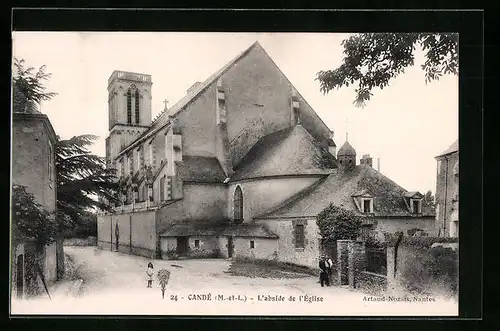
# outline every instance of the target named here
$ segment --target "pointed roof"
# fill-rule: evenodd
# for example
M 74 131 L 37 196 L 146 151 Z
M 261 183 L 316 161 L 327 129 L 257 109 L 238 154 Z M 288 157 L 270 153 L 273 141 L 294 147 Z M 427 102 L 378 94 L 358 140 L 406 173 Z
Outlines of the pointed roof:
M 278 218 L 301 217 L 315 217 L 331 203 L 356 213 L 362 215 L 355 204 L 354 197 L 358 193 L 365 191 L 373 194 L 374 200 L 374 212 L 375 216 L 384 217 L 396 217 L 413 216 L 406 206 L 404 196 L 407 192 L 406 190 L 394 182 L 371 167 L 366 165 L 359 165 L 349 172 L 341 172 L 336 170 L 324 179 L 321 179 L 310 187 L 297 194 L 283 203 L 256 218 Z M 426 205 L 422 207 L 422 216 L 428 216 L 432 217 L 435 215 L 434 210 Z
M 438 155 L 435 157 L 439 157 L 456 152 L 459 150 L 459 143 L 457 139 L 449 148 L 442 152 Z
M 170 119 L 181 111 L 214 82 L 231 67 L 251 51 L 254 47 L 262 47 L 258 41 L 256 41 L 248 48 L 237 56 L 200 84 L 196 84 L 191 87 L 187 94 L 169 109 L 161 112 L 151 124 L 149 128 L 131 144 L 120 152 L 117 156 L 118 157 L 124 154 L 142 141 L 151 137 L 157 132 L 166 126 L 170 124 Z
M 420 192 L 416 191 L 409 191 L 411 192 L 406 192 L 404 196 L 407 198 L 413 198 L 415 197 L 419 198 L 423 198 L 423 196 Z
M 339 150 L 337 154 L 337 156 L 356 156 L 356 152 L 354 148 L 350 145 L 348 141 L 347 140 Z
M 282 130 L 277 131 L 262 138 L 252 147 L 235 168 L 235 172 L 230 181 L 262 177 L 284 175 L 293 175 L 314 174 L 323 175 L 331 173 L 336 166 L 336 161 L 334 157 L 323 148 L 320 145 L 303 126 L 299 124 Z

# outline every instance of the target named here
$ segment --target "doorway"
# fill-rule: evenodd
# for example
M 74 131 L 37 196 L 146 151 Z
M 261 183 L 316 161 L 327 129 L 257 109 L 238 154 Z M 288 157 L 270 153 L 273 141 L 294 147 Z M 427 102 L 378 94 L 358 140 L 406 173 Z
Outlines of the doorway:
M 186 255 L 188 252 L 188 237 L 184 236 L 182 237 L 177 237 L 177 254 L 180 255 Z
M 24 254 L 20 254 L 17 258 L 16 265 L 16 290 L 17 298 L 21 298 L 23 297 L 24 287 Z
M 227 244 L 228 254 L 228 258 L 232 258 L 233 254 L 234 245 L 233 244 L 233 237 L 227 237 Z

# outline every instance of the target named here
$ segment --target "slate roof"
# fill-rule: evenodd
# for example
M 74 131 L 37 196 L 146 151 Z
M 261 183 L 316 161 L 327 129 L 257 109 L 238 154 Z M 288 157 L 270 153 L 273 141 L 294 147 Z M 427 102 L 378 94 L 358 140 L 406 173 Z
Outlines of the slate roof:
M 459 142 L 457 139 L 449 148 L 442 152 L 439 155 L 435 156 L 438 157 L 453 153 L 458 151 L 459 149 Z
M 319 213 L 331 203 L 349 210 L 361 215 L 354 202 L 353 195 L 365 189 L 374 195 L 374 216 L 383 217 L 399 217 L 412 215 L 405 203 L 404 196 L 407 191 L 368 165 L 358 165 L 350 171 L 342 172 L 337 170 L 289 199 L 257 218 L 315 217 Z M 435 216 L 433 208 L 426 205 L 422 205 L 422 216 Z
M 235 224 L 207 223 L 195 223 L 193 224 L 177 224 L 172 226 L 171 228 L 159 235 L 162 237 L 195 236 L 224 236 L 247 237 L 277 239 L 279 237 L 263 224 L 249 223 Z
M 183 156 L 183 160 L 175 162 L 177 173 L 181 178 L 182 180 L 187 181 L 207 183 L 221 183 L 226 179 L 222 168 L 218 160 L 214 157 L 192 156 Z
M 321 147 L 318 141 L 311 136 L 308 131 L 299 124 L 282 130 L 277 131 L 262 138 L 252 147 L 235 168 L 235 172 L 230 181 L 278 175 L 330 174 L 337 166 L 336 159 L 328 151 Z
M 182 110 L 215 81 L 225 72 L 253 49 L 255 46 L 260 45 L 257 41 L 251 45 L 251 46 L 234 58 L 224 66 L 205 80 L 204 82 L 195 86 L 195 84 L 190 88 L 189 92 L 170 108 L 159 114 L 148 129 L 142 134 L 131 144 L 117 155 L 117 157 L 123 154 L 130 149 L 136 146 L 138 142 L 140 142 L 151 137 L 158 131 L 170 123 L 169 115 L 173 116 Z

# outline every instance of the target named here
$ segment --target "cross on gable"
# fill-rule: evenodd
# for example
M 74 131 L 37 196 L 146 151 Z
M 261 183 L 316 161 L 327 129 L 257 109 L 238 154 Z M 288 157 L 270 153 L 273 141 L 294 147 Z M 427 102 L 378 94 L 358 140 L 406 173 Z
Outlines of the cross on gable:
M 165 100 L 163 102 L 165 106 L 164 105 L 165 109 L 167 108 L 167 104 L 170 102 L 165 98 Z

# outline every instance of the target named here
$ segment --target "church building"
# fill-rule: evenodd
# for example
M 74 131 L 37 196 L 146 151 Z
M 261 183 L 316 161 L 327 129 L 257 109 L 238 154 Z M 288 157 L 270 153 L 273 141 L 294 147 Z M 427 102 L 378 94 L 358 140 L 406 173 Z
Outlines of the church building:
M 275 260 L 316 267 L 320 248 L 315 216 L 332 202 L 364 216 L 366 229 L 379 228 L 388 231 L 408 230 L 415 228 L 426 230 L 434 226 L 434 212 L 423 205 L 422 194 L 405 190 L 373 168 L 371 159 L 365 155 L 357 165 L 355 149 L 346 141 L 337 153 L 333 133 L 289 81 L 257 41 L 205 81 L 193 84 L 182 99 L 151 122 L 151 75 L 114 71 L 108 81 L 109 135 L 106 141 L 106 155 L 108 166 L 116 168 L 120 183 L 122 204 L 117 205 L 114 213 L 101 214 L 98 218 L 98 247 L 154 258 L 168 259 L 182 257 L 245 257 Z

